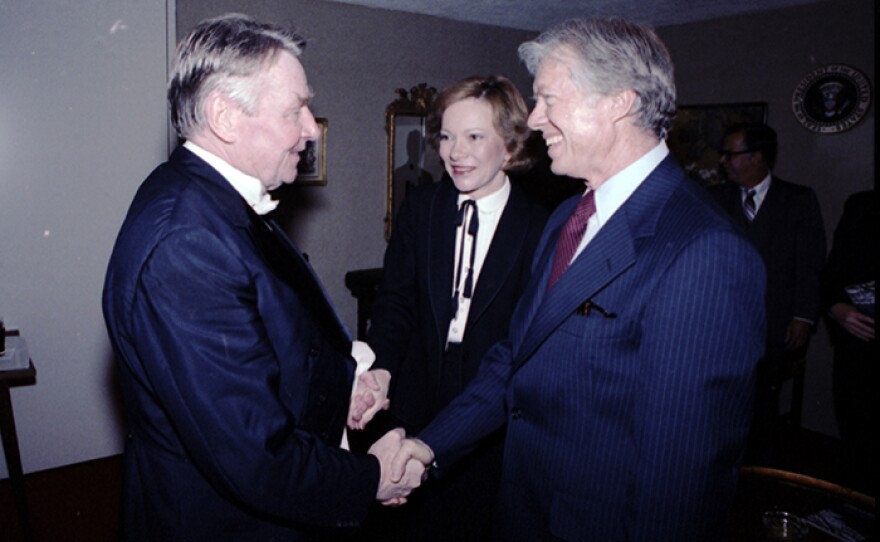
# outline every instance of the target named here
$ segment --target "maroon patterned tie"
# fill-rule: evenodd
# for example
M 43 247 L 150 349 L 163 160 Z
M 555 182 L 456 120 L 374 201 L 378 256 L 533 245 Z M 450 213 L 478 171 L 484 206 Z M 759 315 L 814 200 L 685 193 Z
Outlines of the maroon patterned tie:
M 547 288 L 549 292 L 568 267 L 576 250 L 584 235 L 589 219 L 595 212 L 594 190 L 590 190 L 581 200 L 576 208 L 565 224 L 557 242 L 554 260 Z

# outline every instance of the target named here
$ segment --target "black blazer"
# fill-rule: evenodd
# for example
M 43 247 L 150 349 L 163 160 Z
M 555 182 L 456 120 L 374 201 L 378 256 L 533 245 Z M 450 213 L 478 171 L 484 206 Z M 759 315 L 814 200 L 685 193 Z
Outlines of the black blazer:
M 391 412 L 413 430 L 423 427 L 436 413 L 431 405 L 439 380 L 451 309 L 458 190 L 446 179 L 438 183 L 418 188 L 409 195 L 399 211 L 391 240 L 385 254 L 383 283 L 375 301 L 368 341 L 377 356 L 374 368 L 385 368 L 391 372 Z M 544 210 L 527 199 L 523 192 L 514 185 L 498 225 L 474 292 L 463 342 L 463 383 L 472 379 L 484 354 L 493 344 L 507 336 L 510 317 L 529 278 L 533 253 L 547 217 Z
M 732 182 L 711 187 L 710 192 L 733 220 L 745 231 L 746 235 L 759 251 L 767 269 L 767 291 L 766 296 L 768 335 L 768 353 L 783 351 L 786 327 L 796 316 L 816 323 L 820 313 L 820 275 L 825 262 L 826 250 L 825 232 L 817 197 L 812 188 L 784 181 L 774 176 L 765 198 L 752 223 L 746 221 L 742 208 L 740 187 Z

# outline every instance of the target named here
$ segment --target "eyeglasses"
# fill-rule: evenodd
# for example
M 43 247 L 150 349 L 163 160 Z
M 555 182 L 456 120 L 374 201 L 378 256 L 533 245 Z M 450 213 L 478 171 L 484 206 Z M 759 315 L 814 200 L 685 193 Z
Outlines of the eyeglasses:
M 735 151 L 725 150 L 718 150 L 719 157 L 723 157 L 729 159 L 734 156 L 751 153 L 755 152 L 755 150 L 748 149 L 746 150 Z

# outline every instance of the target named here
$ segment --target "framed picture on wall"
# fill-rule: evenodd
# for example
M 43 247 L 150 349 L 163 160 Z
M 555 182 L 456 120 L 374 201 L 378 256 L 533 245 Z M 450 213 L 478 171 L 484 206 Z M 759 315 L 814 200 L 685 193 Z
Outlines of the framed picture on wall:
M 385 235 L 386 241 L 390 239 L 394 217 L 408 191 L 417 186 L 438 181 L 442 173 L 442 166 L 439 158 L 427 140 L 426 123 L 428 114 L 437 90 L 422 82 L 408 89 L 400 88 L 394 90 L 399 96 L 386 107 L 386 130 L 388 137 L 386 154 L 387 158 Z
M 319 128 L 319 137 L 314 141 L 309 141 L 306 147 L 300 154 L 300 160 L 297 167 L 298 170 L 296 182 L 297 185 L 327 185 L 326 158 L 326 141 L 328 125 L 328 120 L 325 118 L 315 118 Z
M 767 119 L 767 104 L 763 102 L 693 105 L 679 106 L 671 129 L 667 138 L 667 143 L 671 151 L 689 176 L 700 185 L 708 186 L 724 181 L 719 166 L 719 151 L 721 146 L 725 129 L 732 124 L 746 122 L 755 122 L 764 123 Z

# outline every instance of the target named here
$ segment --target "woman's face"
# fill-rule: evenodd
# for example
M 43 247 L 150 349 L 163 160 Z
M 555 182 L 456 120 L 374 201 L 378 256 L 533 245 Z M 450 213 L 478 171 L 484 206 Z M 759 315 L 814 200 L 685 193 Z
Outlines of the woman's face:
M 449 174 L 458 190 L 476 200 L 494 193 L 504 185 L 505 174 L 502 168 L 510 157 L 502 137 L 497 131 L 494 124 L 492 106 L 486 101 L 473 98 L 469 98 L 450 105 L 443 113 L 441 130 L 439 140 L 439 153 Z

